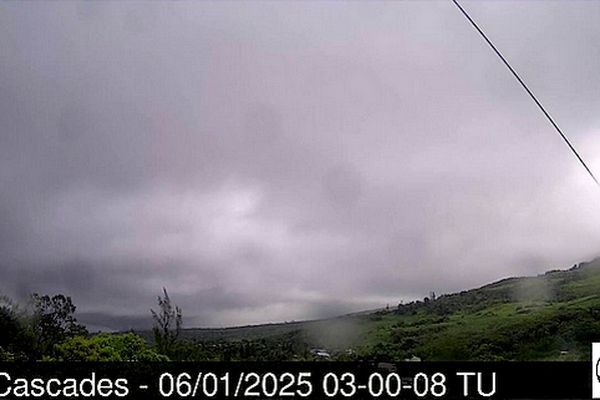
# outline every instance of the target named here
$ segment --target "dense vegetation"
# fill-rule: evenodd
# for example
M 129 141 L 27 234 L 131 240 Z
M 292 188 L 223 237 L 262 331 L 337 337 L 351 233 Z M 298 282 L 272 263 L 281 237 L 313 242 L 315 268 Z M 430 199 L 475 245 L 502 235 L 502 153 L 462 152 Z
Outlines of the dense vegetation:
M 33 294 L 25 306 L 18 305 L 5 296 L 0 299 L 0 361 L 33 361 L 37 360 L 52 361 L 134 361 L 138 360 L 159 361 L 169 359 L 152 349 L 140 336 L 133 333 L 111 334 L 105 333 L 90 335 L 84 326 L 78 323 L 74 315 L 76 308 L 70 297 L 59 294 L 54 296 Z
M 0 302 L 0 360 L 77 360 L 106 361 L 165 360 L 309 360 L 332 359 L 401 360 L 416 357 L 425 360 L 587 360 L 590 356 L 590 342 L 600 341 L 600 260 L 563 270 L 554 270 L 538 277 L 509 278 L 477 289 L 401 304 L 396 308 L 323 320 L 220 329 L 182 329 L 182 310 L 173 304 L 166 291 L 158 299 L 158 309 L 151 312 L 155 322 L 153 332 L 89 334 L 75 319 L 75 308 L 70 298 L 63 295 L 48 296 L 32 295 L 29 304 L 20 307 L 4 296 Z

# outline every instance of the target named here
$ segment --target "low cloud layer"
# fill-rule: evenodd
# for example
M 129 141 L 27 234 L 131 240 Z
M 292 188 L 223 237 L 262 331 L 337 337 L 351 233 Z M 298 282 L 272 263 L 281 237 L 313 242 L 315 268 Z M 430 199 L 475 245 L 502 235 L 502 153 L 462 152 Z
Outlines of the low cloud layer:
M 450 2 L 234 2 L 118 3 L 114 2 L 0 3 L 0 14 L 0 291 L 18 299 L 32 292 L 67 292 L 90 324 L 116 329 L 143 325 L 163 285 L 183 308 L 186 326 L 217 326 L 315 318 L 378 307 L 428 295 L 462 290 L 508 276 L 533 274 L 595 257 L 600 249 L 600 191 L 515 81 Z M 463 2 L 562 126 L 596 174 L 600 176 L 600 53 L 595 40 L 600 34 L 600 2 L 500 2 Z

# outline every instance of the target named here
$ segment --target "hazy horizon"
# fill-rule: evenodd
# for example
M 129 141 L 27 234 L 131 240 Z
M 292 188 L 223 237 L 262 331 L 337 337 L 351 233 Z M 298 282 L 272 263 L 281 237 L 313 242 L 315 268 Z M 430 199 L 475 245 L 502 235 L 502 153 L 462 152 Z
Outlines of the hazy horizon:
M 530 275 L 588 260 L 600 255 L 600 192 L 535 105 L 450 1 L 349 2 L 0 2 L 0 10 L 0 248 L 0 292 L 22 301 L 30 292 L 70 294 L 87 324 L 125 329 L 146 320 L 163 286 L 183 309 L 185 327 L 217 327 L 321 318 L 386 306 L 436 293 L 452 293 L 514 275 Z M 600 2 L 462 1 L 464 5 L 518 71 L 573 142 L 596 175 L 600 175 L 600 48 Z

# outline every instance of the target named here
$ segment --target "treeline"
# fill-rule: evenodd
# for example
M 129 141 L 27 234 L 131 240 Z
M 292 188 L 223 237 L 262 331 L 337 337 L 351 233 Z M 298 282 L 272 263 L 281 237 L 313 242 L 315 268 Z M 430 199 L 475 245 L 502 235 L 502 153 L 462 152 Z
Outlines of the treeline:
M 78 322 L 75 316 L 76 307 L 71 298 L 62 294 L 48 295 L 32 294 L 26 304 L 18 304 L 5 296 L 0 297 L 0 361 L 162 361 L 169 359 L 157 346 L 150 345 L 140 336 L 132 332 L 128 333 L 112 334 L 108 333 L 90 334 L 84 326 Z
M 490 289 L 484 287 L 479 289 L 464 291 L 453 294 L 443 295 L 433 299 L 426 297 L 423 301 L 419 300 L 404 304 L 399 304 L 395 312 L 400 315 L 414 315 L 420 311 L 424 311 L 442 316 L 450 315 L 458 311 L 465 312 L 476 312 L 497 304 L 504 303 L 508 303 L 512 301 L 512 295 L 510 290 L 506 288 Z
M 154 324 L 151 338 L 134 332 L 120 333 L 89 333 L 83 324 L 78 323 L 75 314 L 76 308 L 70 297 L 60 294 L 54 296 L 33 294 L 26 304 L 18 304 L 5 296 L 0 297 L 0 361 L 219 361 L 314 360 L 302 331 L 296 331 L 264 338 L 252 339 L 204 341 L 204 342 L 181 338 L 180 334 L 183 324 L 182 310 L 172 302 L 165 288 L 163 295 L 157 297 L 157 309 L 151 311 Z
M 83 324 L 79 324 L 75 316 L 76 307 L 70 297 L 61 294 L 51 295 L 32 294 L 26 304 L 18 304 L 5 296 L 0 297 L 0 361 L 158 361 L 181 360 L 213 360 L 224 358 L 215 351 L 220 349 L 178 338 L 182 325 L 182 310 L 172 302 L 166 290 L 163 288 L 163 296 L 157 296 L 157 309 L 150 310 L 154 321 L 152 340 L 148 340 L 136 332 L 116 333 L 89 333 Z

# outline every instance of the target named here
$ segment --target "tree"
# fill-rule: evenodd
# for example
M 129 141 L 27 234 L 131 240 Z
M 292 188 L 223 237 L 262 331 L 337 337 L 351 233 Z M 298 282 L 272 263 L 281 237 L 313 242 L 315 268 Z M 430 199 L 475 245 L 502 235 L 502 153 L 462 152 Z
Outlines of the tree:
M 48 355 L 52 354 L 54 350 L 54 346 L 62 342 L 71 337 L 79 335 L 87 335 L 87 330 L 83 325 L 78 324 L 74 314 L 76 307 L 72 302 L 71 298 L 62 294 L 55 295 L 51 297 L 47 295 L 41 296 L 35 293 L 31 296 L 34 308 L 33 315 L 33 331 L 36 338 L 38 352 L 44 355 Z
M 157 296 L 158 307 L 157 311 L 151 309 L 152 316 L 154 320 L 154 325 L 153 330 L 156 347 L 160 353 L 169 356 L 173 351 L 181 330 L 182 324 L 182 312 L 181 308 L 171 302 L 167 290 L 163 286 L 163 291 L 164 297 Z
M 12 301 L 12 300 L 5 296 L 0 296 L 0 347 L 4 347 L 6 349 L 12 344 L 13 340 L 18 334 L 21 328 L 15 309 L 16 307 Z
M 34 359 L 36 355 L 34 350 L 35 344 L 33 330 L 28 322 L 30 319 L 23 309 L 22 309 L 7 296 L 0 296 L 0 360 L 21 360 Z
M 20 351 L 20 347 L 19 338 L 22 337 L 23 325 L 17 316 L 16 306 L 11 299 L 5 296 L 0 296 L 0 361 L 7 361 L 14 360 L 15 357 L 14 353 Z

